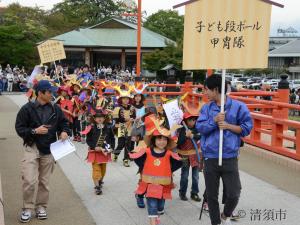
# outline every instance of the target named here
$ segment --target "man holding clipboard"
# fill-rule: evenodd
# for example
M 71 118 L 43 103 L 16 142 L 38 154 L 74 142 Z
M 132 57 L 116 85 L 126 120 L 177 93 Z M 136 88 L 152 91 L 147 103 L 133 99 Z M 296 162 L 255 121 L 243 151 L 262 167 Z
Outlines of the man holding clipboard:
M 35 90 L 37 97 L 35 101 L 26 103 L 20 110 L 17 115 L 15 126 L 15 128 L 19 136 L 23 139 L 24 150 L 24 156 L 22 162 L 22 176 L 23 208 L 20 219 L 21 222 L 26 223 L 30 221 L 32 216 L 32 211 L 36 209 L 36 217 L 42 220 L 47 218 L 47 214 L 46 210 L 49 198 L 49 178 L 53 171 L 55 162 L 50 150 L 50 145 L 56 141 L 58 133 L 59 139 L 66 140 L 71 133 L 66 119 L 59 106 L 52 104 L 52 94 L 55 90 L 55 89 L 48 80 L 42 80 L 37 83 Z M 34 198 L 37 183 L 38 185 L 36 200 Z

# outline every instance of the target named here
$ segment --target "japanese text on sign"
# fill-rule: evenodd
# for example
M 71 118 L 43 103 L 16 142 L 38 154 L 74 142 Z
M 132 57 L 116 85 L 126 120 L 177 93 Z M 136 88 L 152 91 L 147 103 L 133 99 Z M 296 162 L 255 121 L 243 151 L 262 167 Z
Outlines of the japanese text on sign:
M 218 34 L 218 33 L 223 34 L 224 34 L 224 38 L 216 37 L 210 39 L 210 44 L 212 44 L 213 48 L 220 47 L 224 49 L 239 48 L 244 48 L 246 43 L 243 34 L 243 32 L 248 31 L 253 31 L 251 32 L 259 31 L 262 27 L 258 21 L 253 24 L 247 24 L 247 20 L 241 21 L 228 20 L 224 23 L 221 22 L 223 21 L 208 22 L 206 23 L 201 20 L 201 21 L 197 22 L 197 26 L 194 28 L 196 28 L 198 33 L 210 32 Z M 233 33 L 235 34 L 232 38 L 231 34 Z
M 53 62 L 57 60 L 64 59 L 66 58 L 65 51 L 62 42 L 53 40 L 49 40 L 45 42 L 38 46 L 38 51 L 40 56 L 41 62 L 42 63 Z
M 260 68 L 268 68 L 268 62 L 270 24 L 272 5 L 258 0 L 245 1 L 237 0 L 199 0 L 185 6 L 184 33 L 183 58 L 183 70 L 214 69 L 237 69 Z

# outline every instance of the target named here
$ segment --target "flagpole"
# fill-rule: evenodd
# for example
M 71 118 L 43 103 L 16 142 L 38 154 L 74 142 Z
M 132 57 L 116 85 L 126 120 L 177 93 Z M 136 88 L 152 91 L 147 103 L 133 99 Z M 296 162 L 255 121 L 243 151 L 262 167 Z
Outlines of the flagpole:
M 222 81 L 221 98 L 221 113 L 224 113 L 225 95 L 225 80 L 226 70 L 224 69 L 222 69 Z M 220 129 L 219 147 L 219 166 L 222 166 L 223 148 L 223 129 Z

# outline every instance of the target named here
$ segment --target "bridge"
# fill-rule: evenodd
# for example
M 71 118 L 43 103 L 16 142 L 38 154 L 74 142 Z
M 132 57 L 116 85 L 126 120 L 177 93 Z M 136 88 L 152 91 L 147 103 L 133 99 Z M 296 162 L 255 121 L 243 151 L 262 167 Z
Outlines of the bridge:
M 250 136 L 244 139 L 247 144 L 241 149 L 239 161 L 241 180 L 243 189 L 237 209 L 243 217 L 236 224 L 258 225 L 268 223 L 290 225 L 298 224 L 300 212 L 300 165 L 299 136 L 300 122 L 289 120 L 288 115 L 288 110 L 300 110 L 299 106 L 288 104 L 288 90 L 284 88 L 274 92 L 258 92 L 246 90 L 230 93 L 231 97 L 245 102 L 251 111 L 254 122 L 254 128 Z M 51 180 L 50 202 L 48 211 L 49 219 L 42 224 L 77 225 L 103 224 L 143 225 L 148 223 L 146 210 L 137 208 L 134 196 L 134 192 L 138 180 L 137 167 L 132 163 L 130 168 L 124 168 L 121 162 L 109 163 L 102 196 L 95 196 L 91 176 L 91 166 L 85 162 L 87 146 L 76 142 L 77 151 L 59 161 Z M 1 146 L 0 169 L 2 181 L 2 190 L 0 187 L 0 198 L 2 191 L 5 225 L 18 224 L 18 215 L 22 207 L 20 165 L 22 158 L 22 140 L 15 134 L 14 125 L 17 111 L 27 100 L 24 95 L 13 94 L 0 96 L 0 142 Z M 199 224 L 210 225 L 210 220 L 206 212 L 199 222 L 199 216 L 201 205 L 190 200 L 186 202 L 181 201 L 178 196 L 178 188 L 180 176 L 180 171 L 175 173 L 174 180 L 177 186 L 173 192 L 173 200 L 168 202 L 166 206 L 166 213 L 162 218 L 162 224 L 173 225 Z M 196 86 L 189 82 L 180 85 L 155 85 L 159 86 L 180 88 L 180 92 L 148 92 L 148 95 L 177 96 L 189 92 L 190 101 L 206 101 L 202 93 L 192 93 L 192 88 L 201 88 L 201 85 Z M 274 101 L 258 100 L 255 96 L 272 96 Z M 204 192 L 204 180 L 201 173 L 200 178 L 200 192 Z M 41 224 L 36 220 L 32 220 L 29 224 Z M 2 223 L 0 206 L 0 225 Z

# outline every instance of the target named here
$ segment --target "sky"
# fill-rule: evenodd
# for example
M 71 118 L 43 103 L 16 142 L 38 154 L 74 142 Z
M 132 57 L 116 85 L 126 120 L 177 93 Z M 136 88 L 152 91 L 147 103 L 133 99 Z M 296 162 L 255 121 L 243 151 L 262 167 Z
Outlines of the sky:
M 273 6 L 272 12 L 271 29 L 271 35 L 277 35 L 277 29 L 280 28 L 285 29 L 291 26 L 298 30 L 298 36 L 300 36 L 300 0 L 273 0 L 286 6 L 283 9 L 278 7 Z M 147 11 L 147 15 L 151 15 L 151 14 L 156 12 L 160 9 L 172 9 L 172 6 L 187 0 L 142 0 L 142 8 Z M 0 6 L 6 6 L 11 3 L 18 2 L 22 5 L 27 6 L 40 6 L 44 9 L 52 9 L 53 5 L 63 0 L 0 0 Z M 184 14 L 184 6 L 178 10 L 180 14 Z

